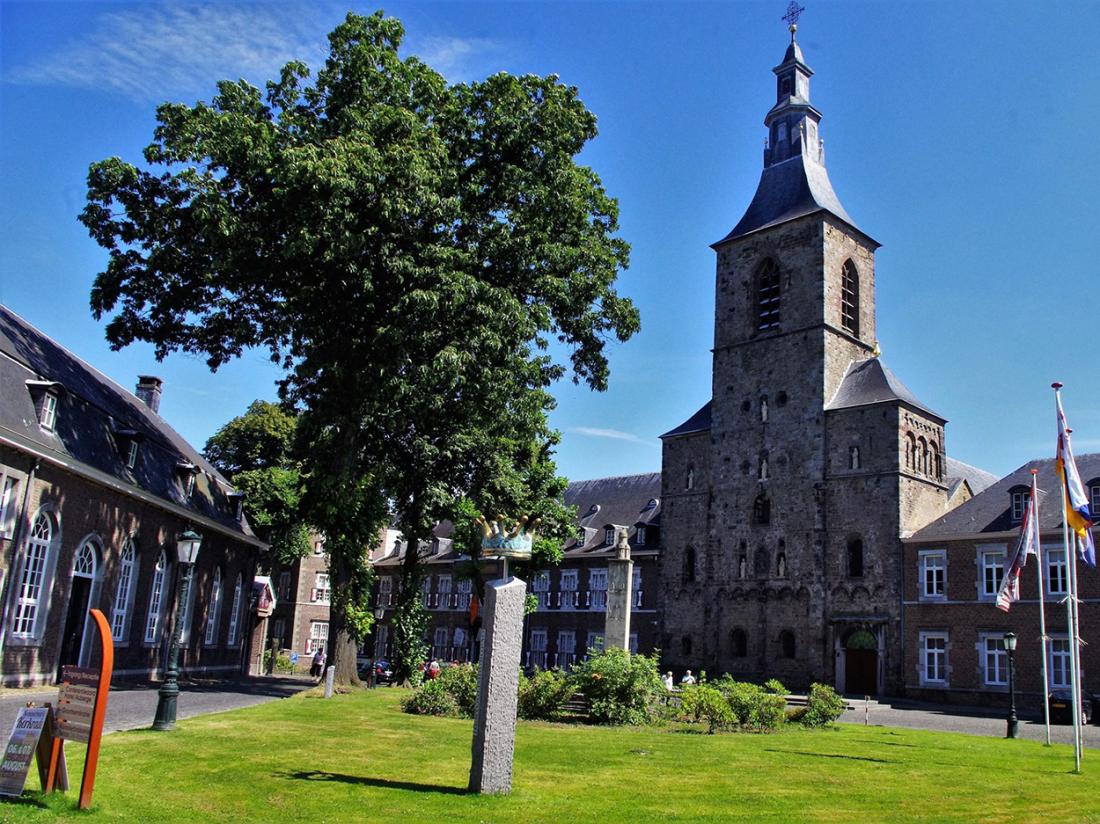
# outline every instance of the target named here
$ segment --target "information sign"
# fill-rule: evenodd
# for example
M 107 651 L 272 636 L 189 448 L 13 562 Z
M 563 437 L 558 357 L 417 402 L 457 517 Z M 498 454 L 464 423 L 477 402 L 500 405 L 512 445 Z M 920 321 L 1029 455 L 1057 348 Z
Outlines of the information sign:
M 99 682 L 99 670 L 70 666 L 62 666 L 62 683 L 59 690 L 59 703 L 57 715 L 58 734 L 62 739 L 81 742 L 89 741 Z
M 46 722 L 49 709 L 45 707 L 22 707 L 14 725 L 0 765 L 0 794 L 13 795 L 21 795 L 31 763 L 34 757 L 39 737 Z

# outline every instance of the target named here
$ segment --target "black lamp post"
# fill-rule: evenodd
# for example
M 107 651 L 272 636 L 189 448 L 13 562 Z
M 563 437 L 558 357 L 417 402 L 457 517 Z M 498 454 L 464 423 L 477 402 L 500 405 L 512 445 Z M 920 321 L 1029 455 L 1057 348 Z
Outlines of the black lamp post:
M 375 621 L 373 627 L 372 634 L 372 643 L 374 647 L 371 652 L 370 661 L 371 661 L 370 670 L 368 674 L 368 688 L 375 688 L 378 655 L 377 657 L 377 628 L 385 616 L 385 608 L 380 601 L 373 611 Z
M 178 664 L 179 646 L 182 629 L 181 620 L 181 610 L 185 609 L 189 597 L 194 567 L 203 538 L 189 528 L 177 539 L 177 554 L 183 577 L 182 593 L 177 597 L 168 664 L 164 682 L 158 693 L 158 702 L 152 730 L 169 731 L 175 728 L 178 693 Z
M 1007 721 L 1007 738 L 1018 738 L 1018 721 L 1016 711 L 1014 674 L 1015 666 L 1014 660 L 1017 641 L 1017 636 L 1010 631 L 1004 634 L 1004 643 L 1008 657 L 1008 687 L 1010 699 L 1010 706 Z

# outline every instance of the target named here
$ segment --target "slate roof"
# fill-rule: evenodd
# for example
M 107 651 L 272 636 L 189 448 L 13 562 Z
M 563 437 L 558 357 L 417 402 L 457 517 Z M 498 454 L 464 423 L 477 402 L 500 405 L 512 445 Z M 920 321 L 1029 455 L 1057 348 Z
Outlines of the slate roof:
M 707 403 L 688 419 L 678 426 L 660 436 L 661 439 L 704 431 L 709 431 L 711 427 L 711 401 L 707 401 Z
M 1005 533 L 1016 535 L 1020 524 L 1012 520 L 1010 491 L 1017 487 L 1029 487 L 1031 482 L 1030 469 L 1038 470 L 1037 478 L 1040 528 L 1043 532 L 1060 530 L 1062 522 L 1059 488 L 1054 458 L 1047 458 L 1030 461 L 988 487 L 971 499 L 914 534 L 909 540 L 917 542 L 942 541 L 962 536 L 983 535 L 999 536 Z M 1077 467 L 1083 482 L 1088 488 L 1100 482 L 1100 452 L 1076 456 Z
M 959 485 L 965 481 L 975 496 L 994 484 L 999 480 L 998 476 L 950 457 L 946 461 L 946 470 L 950 485 L 949 493 L 954 493 Z
M 267 546 L 256 538 L 244 518 L 237 520 L 232 485 L 168 424 L 137 397 L 0 304 L 0 441 L 114 488 L 141 497 L 149 496 L 177 511 L 185 510 L 199 522 L 257 546 Z M 53 432 L 40 426 L 30 387 L 42 381 L 59 384 L 56 425 Z M 135 469 L 127 469 L 121 437 L 136 437 L 140 444 Z M 179 466 L 192 465 L 198 469 L 191 498 L 185 497 Z
M 639 524 L 657 527 L 660 523 L 660 504 L 661 474 L 657 472 L 636 475 L 612 477 L 569 483 L 565 493 L 565 503 L 577 507 L 579 526 L 586 529 L 585 542 L 575 540 L 566 545 L 566 556 L 574 556 L 596 552 L 613 552 L 615 547 L 605 544 L 604 531 L 608 525 L 626 529 L 633 546 L 636 540 L 636 529 Z M 656 548 L 647 542 L 645 549 Z
M 928 414 L 945 423 L 945 418 L 932 410 L 921 402 L 878 357 L 851 363 L 833 398 L 826 406 L 826 410 L 832 410 L 864 406 L 878 403 L 900 401 Z

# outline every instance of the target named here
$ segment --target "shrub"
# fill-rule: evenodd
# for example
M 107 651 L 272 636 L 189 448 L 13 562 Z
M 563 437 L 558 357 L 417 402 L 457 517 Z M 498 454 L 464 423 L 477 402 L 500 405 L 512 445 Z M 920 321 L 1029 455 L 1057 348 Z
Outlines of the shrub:
M 440 684 L 439 688 L 449 694 L 455 702 L 459 714 L 465 717 L 473 717 L 476 704 L 478 673 L 477 666 L 470 664 L 462 664 L 443 668 L 438 675 L 431 683 Z
M 717 729 L 730 726 L 735 720 L 735 716 L 725 695 L 718 689 L 712 686 L 699 684 L 684 687 L 681 696 L 681 714 L 696 721 L 705 720 L 708 725 L 708 733 L 713 734 Z
M 776 729 L 786 720 L 786 702 L 784 696 L 771 693 L 756 684 L 735 681 L 724 677 L 719 683 L 719 688 L 725 695 L 735 719 L 740 726 L 763 731 L 770 731 Z
M 553 720 L 559 717 L 574 691 L 574 686 L 570 678 L 564 674 L 550 670 L 536 670 L 530 680 L 520 673 L 517 715 L 521 718 L 528 720 Z
M 459 708 L 455 700 L 437 678 L 427 682 L 422 686 L 413 691 L 402 703 L 402 708 L 406 713 L 423 715 L 454 716 L 459 714 Z
M 801 719 L 801 723 L 810 727 L 824 726 L 835 721 L 844 712 L 844 701 L 831 686 L 814 682 L 811 686 L 805 713 Z
M 658 672 L 657 656 L 633 655 L 621 649 L 610 649 L 603 652 L 589 650 L 588 658 L 574 669 L 573 677 L 576 687 L 589 703 L 591 719 L 598 723 L 621 724 L 645 724 L 655 719 L 657 702 L 666 692 Z
M 777 679 L 771 678 L 764 683 L 764 689 L 770 694 L 786 696 L 788 692 L 785 686 Z

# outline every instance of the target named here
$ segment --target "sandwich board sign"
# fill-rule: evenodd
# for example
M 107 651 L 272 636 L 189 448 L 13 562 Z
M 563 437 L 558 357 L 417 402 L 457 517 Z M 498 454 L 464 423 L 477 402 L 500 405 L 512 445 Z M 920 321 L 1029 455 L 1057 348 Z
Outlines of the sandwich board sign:
M 15 722 L 0 764 L 0 794 L 17 796 L 22 793 L 31 764 L 34 759 L 39 739 L 47 720 L 50 711 L 49 707 L 28 707 L 21 708 Z

